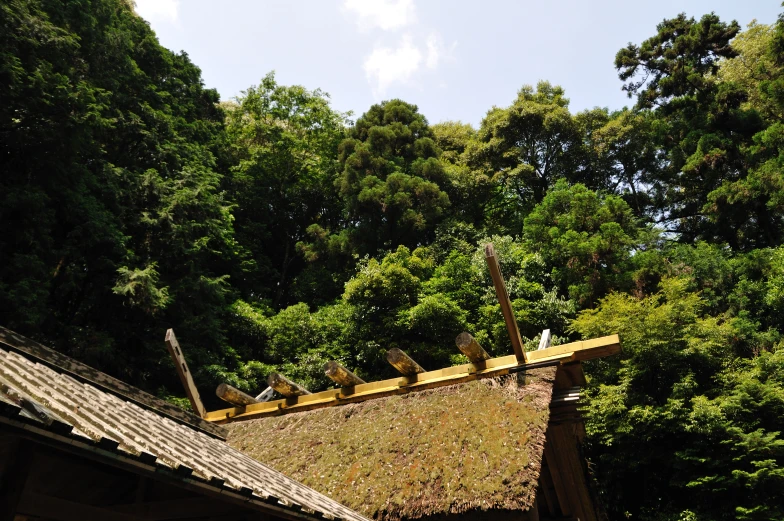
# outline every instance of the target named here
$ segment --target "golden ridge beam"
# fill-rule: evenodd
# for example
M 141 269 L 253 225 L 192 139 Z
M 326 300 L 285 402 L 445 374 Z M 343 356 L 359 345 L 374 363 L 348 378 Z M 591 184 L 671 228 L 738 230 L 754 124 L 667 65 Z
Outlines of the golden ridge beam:
M 505 374 L 514 369 L 540 363 L 553 362 L 563 363 L 586 360 L 619 353 L 621 349 L 618 334 L 599 338 L 560 345 L 529 353 L 529 361 L 525 364 L 519 363 L 515 355 L 511 355 L 489 359 L 480 364 L 465 364 L 417 374 L 415 380 L 408 377 L 396 378 L 357 385 L 352 388 L 338 390 L 334 389 L 288 399 L 253 404 L 240 408 L 223 409 L 207 413 L 205 419 L 212 422 L 221 423 L 313 409 L 437 387 Z

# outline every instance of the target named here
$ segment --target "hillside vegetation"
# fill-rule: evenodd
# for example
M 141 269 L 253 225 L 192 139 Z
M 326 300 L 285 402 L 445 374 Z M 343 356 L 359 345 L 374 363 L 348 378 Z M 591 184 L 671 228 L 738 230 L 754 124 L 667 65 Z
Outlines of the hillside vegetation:
M 268 372 L 278 370 L 315 391 L 330 386 L 321 366 L 336 359 L 367 380 L 392 376 L 383 353 L 399 346 L 429 370 L 460 362 L 453 337 L 469 330 L 493 356 L 512 352 L 480 247 L 494 242 L 524 339 L 533 349 L 543 328 L 552 328 L 557 342 L 619 333 L 624 354 L 589 363 L 588 456 L 611 519 L 672 520 L 784 520 L 784 17 L 772 26 L 753 24 L 746 29 L 710 14 L 696 20 L 677 14 L 617 53 L 614 61 L 632 106 L 616 112 L 600 108 L 573 113 L 564 89 L 546 82 L 523 87 L 507 107 L 492 107 L 478 128 L 458 122 L 429 123 L 416 106 L 396 98 L 373 106 L 355 120 L 331 107 L 326 92 L 278 84 L 271 73 L 234 100 L 221 101 L 186 54 L 167 51 L 126 0 L 1 0 L 0 15 L 0 323 L 160 396 L 186 405 L 162 339 L 167 328 L 175 328 L 203 396 L 216 408 L 212 388 L 225 381 L 253 394 L 263 390 Z

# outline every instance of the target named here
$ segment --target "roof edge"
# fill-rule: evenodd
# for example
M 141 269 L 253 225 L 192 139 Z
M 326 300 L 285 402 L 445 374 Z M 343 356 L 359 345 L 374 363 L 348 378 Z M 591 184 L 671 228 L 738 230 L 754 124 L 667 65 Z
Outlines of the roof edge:
M 176 422 L 187 425 L 218 439 L 226 440 L 228 434 L 225 429 L 146 392 L 54 350 L 24 336 L 4 327 L 0 326 L 0 344 L 14 351 L 32 358 L 45 365 L 63 372 L 78 380 L 96 386 L 105 391 L 132 402 L 141 407 L 165 416 Z
M 48 444 L 66 452 L 83 457 L 172 484 L 191 490 L 241 506 L 249 506 L 257 511 L 278 516 L 293 521 L 323 521 L 328 518 L 321 513 L 310 513 L 299 507 L 285 505 L 272 497 L 268 500 L 252 495 L 247 495 L 224 484 L 206 480 L 172 469 L 162 467 L 153 462 L 118 453 L 95 443 L 88 442 L 49 428 L 42 424 L 38 425 L 20 415 L 16 418 L 0 416 L 0 431 L 4 428 L 18 436 L 43 444 Z

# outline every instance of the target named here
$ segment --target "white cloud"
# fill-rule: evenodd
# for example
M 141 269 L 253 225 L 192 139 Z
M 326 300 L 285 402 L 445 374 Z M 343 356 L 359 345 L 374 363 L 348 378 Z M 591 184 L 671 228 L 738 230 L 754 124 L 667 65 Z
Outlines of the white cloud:
M 457 41 L 453 42 L 449 48 L 446 47 L 441 36 L 438 32 L 432 31 L 428 37 L 426 44 L 427 48 L 426 65 L 428 69 L 436 69 L 441 62 L 446 61 L 455 61 L 454 55 L 454 51 L 457 46 Z
M 435 33 L 431 33 L 427 41 L 427 51 L 426 66 L 430 69 L 435 69 L 437 66 L 442 53 L 443 45 L 439 37 Z
M 405 27 L 405 31 L 396 45 L 385 45 L 377 42 L 371 53 L 364 60 L 364 71 L 376 98 L 385 96 L 390 86 L 394 84 L 410 84 L 419 79 L 425 69 L 431 71 L 430 76 L 434 77 L 437 70 L 444 61 L 454 61 L 453 52 L 456 46 L 456 41 L 447 49 L 438 31 L 431 29 L 429 33 L 417 22 L 414 0 L 343 0 L 343 9 L 356 17 L 357 26 L 361 32 L 379 34 L 379 31 L 399 31 Z
M 344 0 L 344 9 L 357 14 L 357 23 L 362 31 L 366 31 L 377 27 L 383 30 L 392 30 L 404 27 L 415 22 L 416 16 L 413 0 Z
M 364 69 L 376 95 L 381 96 L 385 95 L 387 88 L 394 83 L 407 83 L 418 70 L 423 58 L 422 52 L 412 43 L 410 35 L 404 34 L 397 48 L 376 47 L 364 62 Z
M 136 6 L 136 12 L 143 18 L 148 21 L 160 21 L 177 22 L 180 0 L 135 0 Z

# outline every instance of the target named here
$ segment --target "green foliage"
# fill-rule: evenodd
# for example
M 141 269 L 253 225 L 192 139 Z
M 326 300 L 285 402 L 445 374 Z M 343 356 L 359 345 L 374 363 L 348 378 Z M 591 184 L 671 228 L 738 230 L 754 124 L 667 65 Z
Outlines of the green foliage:
M 443 151 L 440 158 L 447 181 L 443 189 L 447 193 L 451 203 L 449 215 L 463 223 L 468 223 L 474 226 L 484 226 L 492 215 L 492 209 L 499 195 L 498 184 L 486 170 L 474 168 L 471 159 L 477 145 L 477 131 L 469 125 L 458 122 L 441 122 L 431 127 L 436 145 Z M 492 223 L 495 227 L 504 226 L 500 223 Z
M 655 121 L 650 113 L 632 111 L 625 109 L 617 113 L 607 115 L 599 119 L 594 129 L 586 135 L 588 156 L 592 158 L 599 176 L 606 178 L 606 188 L 623 197 L 634 211 L 637 217 L 648 217 L 652 207 L 655 203 L 646 187 L 654 182 L 661 167 L 659 155 L 660 151 L 655 145 L 654 127 Z
M 399 323 L 408 333 L 418 335 L 423 341 L 431 345 L 440 343 L 442 339 L 451 337 L 455 331 L 462 331 L 468 329 L 467 312 L 447 296 L 440 293 L 422 297 L 415 306 L 402 311 L 399 316 Z
M 723 23 L 716 14 L 704 15 L 698 22 L 682 13 L 675 18 L 665 20 L 657 26 L 658 34 L 639 45 L 630 44 L 616 54 L 615 63 L 620 79 L 628 82 L 623 88 L 631 95 L 638 95 L 638 106 L 650 108 L 657 103 L 695 94 L 706 89 L 718 71 L 720 58 L 734 58 L 737 54 L 729 42 L 740 31 L 737 22 Z
M 186 55 L 162 49 L 150 28 L 125 0 L 83 0 L 68 2 L 6 0 L 0 8 L 0 260 L 0 324 L 43 341 L 86 362 L 187 408 L 162 342 L 164 329 L 175 327 L 208 408 L 219 406 L 209 389 L 225 381 L 253 395 L 264 389 L 269 372 L 280 371 L 314 391 L 331 388 L 322 364 L 335 359 L 368 381 L 395 375 L 383 356 L 390 347 L 403 348 L 429 370 L 465 361 L 452 344 L 457 333 L 469 330 L 493 356 L 509 354 L 511 346 L 482 251 L 487 241 L 494 244 L 526 348 L 535 349 L 542 329 L 551 328 L 555 343 L 619 332 L 624 354 L 589 363 L 588 454 L 611 517 L 654 520 L 781 519 L 784 317 L 784 17 L 772 26 L 751 24 L 745 32 L 711 14 L 696 20 L 680 15 L 660 23 L 654 36 L 618 52 L 615 64 L 637 106 L 614 113 L 599 107 L 572 115 L 564 90 L 547 82 L 523 87 L 509 107 L 491 109 L 478 129 L 456 121 L 430 125 L 414 105 L 395 99 L 374 105 L 354 123 L 331 107 L 326 92 L 278 84 L 272 72 L 232 101 L 221 103 Z
M 4 2 L 0 8 L 0 57 L 3 133 L 0 187 L 0 323 L 48 342 L 118 376 L 152 390 L 175 381 L 161 347 L 161 333 L 169 323 L 176 325 L 185 344 L 198 338 L 202 349 L 191 349 L 193 358 L 203 363 L 231 363 L 232 354 L 224 339 L 221 321 L 229 293 L 228 276 L 239 272 L 240 247 L 234 242 L 230 206 L 218 188 L 221 177 L 216 171 L 215 151 L 222 132 L 222 113 L 216 106 L 217 92 L 203 88 L 199 71 L 184 54 L 177 55 L 161 47 L 147 24 L 134 14 L 129 3 L 119 0 L 85 0 L 64 6 L 48 2 Z
M 696 293 L 688 292 L 688 278 L 664 279 L 660 293 L 641 299 L 617 293 L 605 298 L 596 309 L 583 311 L 571 327 L 587 338 L 614 331 L 621 335 L 624 351 L 622 357 L 595 362 L 587 425 L 592 455 L 600 464 L 606 503 L 618 516 L 634 504 L 633 515 L 646 519 L 676 519 L 690 509 L 701 519 L 766 519 L 780 516 L 782 465 L 784 461 L 781 408 L 784 404 L 784 389 L 781 378 L 782 349 L 774 349 L 750 360 L 739 359 L 734 350 L 743 334 L 728 317 L 714 317 L 704 314 L 708 304 Z M 639 440 L 645 440 L 645 453 L 640 452 Z
M 356 276 L 346 284 L 344 299 L 351 304 L 367 310 L 391 310 L 415 301 L 422 276 L 432 269 L 431 263 L 421 254 L 425 251 L 418 250 L 412 253 L 407 247 L 399 246 L 396 252 L 386 255 L 380 264 L 376 259 L 371 259 L 362 265 Z
M 674 232 L 680 233 L 685 241 L 700 239 L 729 243 L 732 247 L 745 249 L 778 244 L 782 237 L 781 220 L 775 215 L 780 185 L 778 172 L 765 168 L 755 171 L 749 167 L 759 162 L 753 143 L 760 143 L 773 128 L 765 129 L 765 123 L 756 109 L 761 103 L 745 103 L 750 98 L 748 81 L 733 72 L 738 54 L 729 42 L 740 31 L 737 22 L 723 23 L 715 14 L 705 15 L 699 22 L 682 14 L 658 25 L 658 34 L 638 46 L 631 44 L 617 53 L 616 63 L 621 79 L 630 81 L 623 87 L 631 94 L 637 94 L 637 108 L 654 110 L 656 140 L 668 162 L 652 179 L 655 204 L 654 209 Z M 769 52 L 773 56 L 759 61 L 760 70 L 777 77 L 779 73 L 764 64 L 776 62 L 775 38 L 771 38 Z M 753 55 L 746 37 L 740 40 L 740 48 Z M 718 73 L 723 63 L 728 64 L 724 75 L 730 81 L 723 81 Z M 766 147 L 767 157 L 777 156 L 778 147 Z M 759 81 L 760 92 L 777 80 Z
M 722 82 L 732 82 L 742 87 L 747 98 L 744 108 L 753 108 L 768 119 L 782 118 L 781 108 L 764 94 L 760 88 L 762 82 L 777 78 L 781 73 L 780 66 L 775 63 L 775 57 L 771 56 L 770 48 L 774 34 L 774 26 L 763 24 L 752 21 L 745 31 L 740 32 L 732 41 L 732 48 L 737 52 L 737 56 L 719 61 L 718 76 Z
M 777 309 L 784 309 L 784 249 L 780 248 L 775 251 L 771 257 L 771 263 L 768 278 L 765 289 L 765 303 Z
M 717 190 L 709 195 L 708 211 L 715 220 L 718 214 L 734 211 L 751 213 L 740 230 L 745 243 L 753 245 L 779 245 L 784 238 L 784 224 L 780 216 L 784 207 L 784 179 L 781 174 L 784 163 L 781 116 L 784 110 L 784 61 L 781 56 L 784 39 L 784 19 L 780 18 L 774 27 L 752 25 L 736 39 L 741 53 L 734 61 L 723 64 L 724 77 L 730 82 L 740 85 L 746 94 L 747 110 L 760 113 L 765 119 L 766 128 L 758 129 L 746 151 L 746 160 L 750 166 L 745 176 L 725 179 Z M 737 62 L 754 64 L 744 70 Z
M 303 258 L 297 254 L 297 245 L 308 238 L 308 227 L 313 226 L 332 227 L 340 220 L 340 201 L 331 186 L 338 170 L 337 149 L 345 134 L 346 116 L 331 109 L 327 95 L 319 90 L 309 91 L 300 86 L 286 87 L 277 84 L 273 74 L 268 74 L 258 86 L 252 86 L 232 103 L 226 104 L 226 137 L 232 173 L 225 181 L 236 205 L 234 212 L 237 238 L 251 253 L 255 265 L 251 275 L 245 279 L 243 294 L 257 298 L 270 298 L 276 307 L 291 301 L 291 285 L 298 285 L 298 276 L 307 279 L 310 273 Z M 269 280 L 276 281 L 273 293 Z
M 622 198 L 610 195 L 603 198 L 580 184 L 569 186 L 565 180 L 559 180 L 525 220 L 523 231 L 525 243 L 528 248 L 539 250 L 556 283 L 573 298 L 584 304 L 593 302 L 612 288 L 628 288 L 630 260 L 634 249 L 638 247 L 643 239 L 643 229 L 639 228 L 629 207 Z
M 170 300 L 167 286 L 162 288 L 157 287 L 159 275 L 156 269 L 156 263 L 153 262 L 144 269 L 136 269 L 132 270 L 124 266 L 119 268 L 118 272 L 120 276 L 113 290 L 115 294 L 126 297 L 129 304 L 141 308 L 146 314 L 153 314 L 166 307 Z
M 562 88 L 546 82 L 540 82 L 535 89 L 530 86 L 523 87 L 512 105 L 505 109 L 495 108 L 488 112 L 478 133 L 478 144 L 470 151 L 470 162 L 504 188 L 504 198 L 509 209 L 505 211 L 505 219 L 516 219 L 543 199 L 547 190 L 559 178 L 574 179 L 579 165 L 580 134 L 577 123 L 568 111 L 568 101 Z
M 445 181 L 444 169 L 438 159 L 440 154 L 426 120 L 418 111 L 417 107 L 399 100 L 392 100 L 374 106 L 356 122 L 349 137 L 340 144 L 339 156 L 342 172 L 336 183 L 345 204 L 345 220 L 358 225 L 347 233 L 351 251 L 362 253 L 375 253 L 382 248 L 393 248 L 399 245 L 413 247 L 429 236 L 449 205 L 449 198 L 441 188 Z

